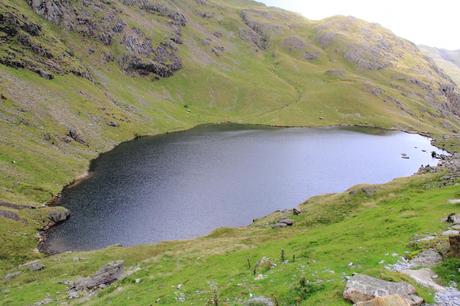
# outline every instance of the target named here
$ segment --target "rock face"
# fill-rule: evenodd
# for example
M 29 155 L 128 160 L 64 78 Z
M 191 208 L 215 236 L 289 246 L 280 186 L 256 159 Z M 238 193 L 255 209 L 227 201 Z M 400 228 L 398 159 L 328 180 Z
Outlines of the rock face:
M 90 73 L 80 64 L 79 60 L 73 57 L 67 49 L 62 41 L 49 35 L 39 24 L 19 12 L 17 8 L 2 2 L 0 5 L 0 63 L 15 68 L 25 68 L 38 74 L 48 80 L 53 79 L 53 74 L 72 73 L 90 79 Z M 33 0 L 34 4 L 44 10 L 49 6 L 51 10 L 53 6 L 51 1 L 45 2 Z
M 84 290 L 93 289 L 101 286 L 102 285 L 107 285 L 112 283 L 116 281 L 121 278 L 124 272 L 124 265 L 123 261 L 117 261 L 115 262 L 111 262 L 103 267 L 97 272 L 92 276 L 80 279 L 76 281 L 71 284 L 69 289 L 77 291 Z
M 381 296 L 396 295 L 394 294 L 400 295 L 410 306 L 420 305 L 423 303 L 423 299 L 416 295 L 415 288 L 409 284 L 404 282 L 390 282 L 374 278 L 369 276 L 357 274 L 350 278 L 347 283 L 343 294 L 344 298 L 355 303 L 368 301 Z
M 249 10 L 242 10 L 240 14 L 242 20 L 247 27 L 240 29 L 240 39 L 244 40 L 254 44 L 258 48 L 264 50 L 268 47 L 269 37 L 264 29 L 262 25 L 252 20 L 250 15 L 251 11 Z
M 138 73 L 142 75 L 154 74 L 158 77 L 167 77 L 172 76 L 174 72 L 182 68 L 182 62 L 176 53 L 177 49 L 173 44 L 182 44 L 181 33 L 181 27 L 185 26 L 187 22 L 186 18 L 182 13 L 163 4 L 146 0 L 123 0 L 123 4 L 130 6 L 135 6 L 144 11 L 165 17 L 171 20 L 170 27 L 173 33 L 166 40 L 159 42 L 158 46 L 154 48 L 151 38 L 147 37 L 139 28 L 128 28 L 116 6 L 107 1 L 83 1 L 83 2 L 63 0 L 28 0 L 30 7 L 39 15 L 51 22 L 61 26 L 68 31 L 78 32 L 84 36 L 92 38 L 106 45 L 120 44 L 125 46 L 127 52 L 120 55 L 117 61 L 125 71 Z M 45 78 L 51 79 L 52 75 L 45 72 L 39 73 Z

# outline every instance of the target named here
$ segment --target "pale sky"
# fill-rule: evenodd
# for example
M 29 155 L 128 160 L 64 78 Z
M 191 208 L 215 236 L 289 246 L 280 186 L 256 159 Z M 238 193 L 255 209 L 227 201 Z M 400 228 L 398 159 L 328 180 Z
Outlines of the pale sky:
M 399 36 L 410 40 L 417 44 L 423 44 L 440 48 L 451 49 L 460 49 L 460 0 L 257 0 L 271 6 L 276 6 L 300 13 L 309 19 L 317 20 L 336 15 L 351 15 L 372 22 L 376 22 L 389 29 Z

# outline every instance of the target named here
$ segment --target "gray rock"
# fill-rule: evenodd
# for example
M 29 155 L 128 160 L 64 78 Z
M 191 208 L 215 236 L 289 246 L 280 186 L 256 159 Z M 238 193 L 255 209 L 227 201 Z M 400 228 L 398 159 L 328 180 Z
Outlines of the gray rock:
M 450 237 L 448 236 L 455 236 L 460 234 L 460 232 L 456 230 L 448 230 L 444 232 L 441 234 L 444 236 Z
M 337 78 L 342 78 L 344 77 L 346 73 L 345 70 L 341 69 L 330 69 L 332 70 L 327 70 L 325 73 L 326 75 Z
M 425 287 L 430 288 L 436 291 L 441 291 L 445 290 L 445 288 L 436 283 L 434 279 L 438 277 L 435 274 L 432 270 L 427 268 L 422 268 L 424 269 L 414 270 L 402 270 L 401 273 L 406 275 L 413 279 L 414 281 L 420 285 Z
M 272 299 L 266 297 L 260 296 L 262 297 L 254 297 L 248 300 L 245 304 L 245 306 L 273 306 L 275 305 Z
M 290 219 L 286 219 L 288 218 L 279 220 L 279 223 L 284 224 L 286 224 L 288 226 L 292 226 L 294 223 L 294 221 Z
M 67 295 L 69 299 L 75 299 L 80 297 L 80 295 L 79 291 L 75 290 L 76 289 L 72 289 L 68 291 L 68 295 Z
M 380 296 L 384 296 L 398 294 L 412 306 L 417 306 L 423 304 L 423 299 L 416 295 L 416 291 L 413 286 L 405 282 L 390 282 L 371 277 L 366 275 L 356 274 L 350 278 L 347 282 L 345 290 L 343 294 L 344 298 L 355 303 L 368 301 Z
M 68 209 L 61 207 L 58 209 L 53 210 L 48 213 L 48 218 L 50 221 L 50 226 L 53 226 L 62 222 L 66 221 L 70 216 L 70 212 Z
M 295 215 L 300 215 L 301 213 L 301 211 L 295 208 L 292 210 L 294 216 Z
M 284 39 L 283 44 L 284 47 L 290 50 L 301 50 L 305 49 L 306 45 L 303 40 L 298 37 L 294 36 L 292 36 Z
M 460 291 L 455 288 L 447 288 L 446 290 L 437 292 L 435 295 L 435 305 L 438 306 L 460 306 Z
M 426 236 L 415 240 L 416 243 L 419 243 L 431 241 L 435 239 L 436 239 L 436 237 L 431 235 L 427 236 Z
M 0 217 L 6 218 L 15 221 L 19 221 L 20 219 L 19 215 L 13 212 L 9 211 L 0 210 Z
M 39 260 L 35 260 L 24 264 L 19 267 L 24 268 L 29 270 L 32 271 L 38 271 L 44 269 L 45 267 Z
M 12 272 L 8 273 L 4 276 L 4 280 L 8 281 L 13 279 L 20 275 L 23 272 L 19 271 L 14 271 L 16 272 Z
M 36 13 L 49 21 L 56 23 L 60 22 L 64 14 L 64 10 L 63 6 L 60 1 L 52 0 L 28 0 L 29 4 Z
M 54 79 L 54 76 L 50 73 L 46 71 L 42 70 L 41 70 L 38 72 L 41 77 L 47 80 L 51 80 Z
M 273 228 L 282 228 L 287 227 L 287 224 L 283 223 L 275 223 L 277 224 L 273 224 L 272 227 Z
M 152 45 L 152 41 L 146 37 L 142 31 L 136 28 L 127 31 L 122 40 L 122 44 L 127 48 L 127 50 L 134 54 L 147 56 L 151 55 L 154 51 Z
M 53 300 L 49 297 L 46 298 L 33 304 L 33 306 L 38 306 L 50 304 Z
M 124 265 L 123 261 L 117 261 L 115 262 L 111 262 L 104 266 L 97 272 L 92 276 L 84 278 L 79 279 L 72 284 L 70 290 L 77 290 L 77 291 L 96 288 L 101 286 L 110 284 L 116 281 L 122 277 L 124 270 Z
M 319 55 L 310 51 L 305 51 L 304 55 L 304 59 L 307 60 L 315 60 L 319 58 Z
M 77 142 L 82 144 L 86 144 L 86 143 L 81 137 L 77 131 L 77 130 L 72 128 L 68 130 L 67 136 L 69 137 L 73 140 Z
M 424 251 L 419 254 L 411 260 L 410 259 L 410 263 L 414 268 L 417 267 L 430 267 L 434 266 L 440 262 L 442 261 L 442 257 L 439 253 L 432 249 L 431 249 Z
M 460 215 L 454 213 L 452 214 L 451 214 L 447 217 L 446 222 L 455 224 L 460 224 Z

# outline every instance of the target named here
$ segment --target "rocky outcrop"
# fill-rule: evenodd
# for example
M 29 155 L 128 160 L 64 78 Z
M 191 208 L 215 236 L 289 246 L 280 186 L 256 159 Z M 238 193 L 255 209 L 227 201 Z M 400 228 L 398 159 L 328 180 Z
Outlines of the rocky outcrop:
M 185 16 L 180 12 L 176 10 L 174 10 L 169 7 L 159 3 L 148 1 L 143 1 L 145 0 L 141 1 L 141 8 L 149 12 L 156 13 L 162 16 L 170 18 L 175 24 L 182 26 L 186 26 L 187 22 L 187 20 Z
M 69 287 L 69 297 L 79 297 L 78 291 L 93 290 L 110 284 L 118 280 L 123 276 L 124 270 L 124 265 L 123 261 L 114 261 L 116 262 L 111 262 L 102 267 L 102 268 L 93 275 L 88 277 L 77 279 L 76 281 L 68 283 Z
M 409 262 L 411 266 L 415 268 L 420 267 L 432 267 L 436 265 L 442 261 L 442 256 L 436 251 L 432 249 L 428 249 L 428 250 L 423 251 L 419 254 L 416 256 Z
M 380 296 L 397 295 L 401 296 L 409 305 L 414 306 L 420 305 L 423 303 L 423 299 L 416 295 L 416 289 L 411 285 L 404 282 L 390 282 L 371 277 L 366 275 L 356 274 L 350 278 L 347 282 L 345 290 L 343 294 L 344 298 L 355 303 L 364 302 L 368 301 Z
M 39 15 L 51 22 L 63 26 L 69 31 L 74 31 L 89 37 L 94 38 L 106 45 L 110 45 L 114 34 L 122 31 L 124 24 L 118 17 L 115 9 L 108 3 L 101 1 L 83 1 L 81 6 L 78 2 L 65 0 L 28 0 L 30 7 Z
M 0 217 L 6 218 L 15 221 L 19 221 L 20 219 L 19 215 L 16 213 L 11 211 L 1 210 L 0 211 Z
M 240 14 L 241 19 L 247 27 L 240 29 L 240 38 L 245 41 L 249 42 L 253 44 L 258 48 L 263 50 L 267 48 L 269 40 L 269 36 L 264 30 L 262 25 L 254 21 L 252 21 L 249 15 L 249 11 L 243 9 Z
M 54 74 L 72 73 L 86 78 L 91 79 L 89 72 L 72 55 L 60 40 L 47 34 L 38 23 L 32 21 L 27 17 L 19 12 L 16 8 L 0 2 L 0 63 L 15 68 L 22 68 L 30 70 L 49 80 L 54 78 Z
M 41 270 L 45 268 L 44 264 L 40 263 L 42 262 L 38 260 L 36 260 L 24 264 L 20 266 L 21 268 L 26 269 L 30 271 L 37 271 Z
M 54 226 L 67 220 L 70 216 L 70 211 L 67 209 L 63 207 L 53 207 L 53 208 L 48 214 L 48 220 L 49 220 L 47 225 L 46 228 L 49 228 Z
M 66 5 L 68 5 L 68 1 L 64 0 L 26 0 L 31 7 L 36 13 L 49 21 L 57 24 L 61 22 L 63 18 L 66 9 Z
M 81 144 L 86 144 L 86 143 L 81 136 L 77 130 L 73 128 L 72 128 L 68 130 L 67 136 L 71 139 Z
M 125 32 L 121 43 L 125 46 L 127 50 L 131 53 L 138 55 L 150 56 L 154 52 L 151 39 L 147 38 L 141 30 L 136 28 L 133 28 Z
M 415 53 L 419 52 L 416 46 L 408 41 L 399 38 L 392 33 L 376 24 L 370 24 L 353 17 L 338 16 L 323 20 L 316 28 L 316 38 L 322 48 L 327 48 L 332 47 L 341 53 L 346 61 L 350 62 L 360 69 L 367 70 L 380 70 L 392 66 L 404 56 L 406 52 Z M 349 35 L 353 35 L 354 40 L 348 38 Z

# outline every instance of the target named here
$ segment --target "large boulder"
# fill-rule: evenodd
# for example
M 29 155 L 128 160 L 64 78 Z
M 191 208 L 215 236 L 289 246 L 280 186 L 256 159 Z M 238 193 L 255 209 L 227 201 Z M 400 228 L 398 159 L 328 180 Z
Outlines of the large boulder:
M 343 294 L 344 298 L 355 303 L 364 302 L 369 301 L 377 297 L 381 297 L 391 295 L 400 295 L 410 306 L 417 306 L 423 304 L 423 299 L 416 295 L 416 291 L 413 286 L 405 282 L 390 282 L 360 274 L 356 274 L 350 278 L 347 282 L 345 290 Z
M 27 269 L 31 271 L 37 271 L 41 270 L 45 268 L 44 264 L 40 263 L 42 262 L 38 260 L 36 260 L 24 264 L 19 267 L 26 269 Z
M 442 257 L 439 253 L 432 249 L 430 249 L 422 252 L 415 257 L 410 261 L 411 266 L 414 267 L 430 267 L 434 266 L 440 262 L 442 261 Z
M 451 223 L 455 225 L 456 224 L 460 224 L 460 215 L 458 214 L 453 213 L 449 215 L 446 220 L 449 223 Z
M 70 212 L 68 209 L 61 207 L 56 207 L 56 208 L 49 212 L 48 214 L 48 218 L 50 222 L 50 226 L 51 224 L 53 225 L 66 221 L 70 216 Z
M 111 262 L 104 266 L 92 276 L 78 279 L 78 280 L 70 284 L 70 291 L 75 290 L 77 291 L 94 289 L 101 286 L 110 284 L 116 281 L 122 277 L 124 272 L 124 265 L 123 261 L 118 261 L 114 262 Z

